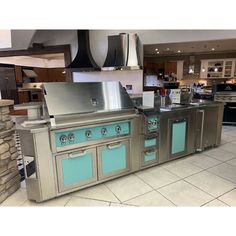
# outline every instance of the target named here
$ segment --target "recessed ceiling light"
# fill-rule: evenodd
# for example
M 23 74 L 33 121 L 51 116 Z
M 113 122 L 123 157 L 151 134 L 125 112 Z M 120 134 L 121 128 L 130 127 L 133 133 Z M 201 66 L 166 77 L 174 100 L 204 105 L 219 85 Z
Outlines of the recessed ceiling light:
M 180 53 L 182 51 L 179 50 L 176 52 Z
M 215 48 L 210 49 L 213 51 L 215 51 Z
M 165 49 L 168 51 L 171 49 L 167 48 Z
M 156 48 L 155 51 L 158 51 L 158 48 Z
M 158 54 L 161 52 L 157 51 L 157 55 Z

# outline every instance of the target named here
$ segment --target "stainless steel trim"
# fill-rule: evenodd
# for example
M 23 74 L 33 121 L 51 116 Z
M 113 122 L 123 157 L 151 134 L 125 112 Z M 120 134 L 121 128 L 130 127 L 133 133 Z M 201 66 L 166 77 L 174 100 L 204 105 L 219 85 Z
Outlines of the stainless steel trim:
M 70 153 L 68 154 L 69 158 L 81 157 L 87 154 L 87 151 L 85 150 L 80 150 L 82 151 Z
M 197 110 L 197 112 L 202 114 L 201 119 L 201 123 L 200 138 L 200 144 L 198 148 L 195 149 L 198 151 L 202 151 L 203 149 L 203 139 L 204 125 L 204 119 L 205 111 L 203 110 Z
M 114 144 L 108 144 L 107 147 L 109 149 L 114 149 L 119 147 L 123 144 L 120 142 L 118 142 Z

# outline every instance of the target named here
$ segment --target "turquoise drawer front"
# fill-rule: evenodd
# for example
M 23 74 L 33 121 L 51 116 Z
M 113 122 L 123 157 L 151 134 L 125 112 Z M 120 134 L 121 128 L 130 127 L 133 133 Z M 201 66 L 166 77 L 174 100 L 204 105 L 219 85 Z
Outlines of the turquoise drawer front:
M 156 138 L 152 138 L 154 139 L 146 139 L 144 142 L 144 147 L 147 148 L 145 147 L 155 146 L 156 144 Z
M 130 122 L 122 122 L 120 123 L 112 124 L 108 125 L 93 127 L 67 131 L 63 132 L 56 132 L 55 135 L 56 143 L 56 147 L 62 147 L 70 145 L 84 143 L 84 142 L 93 141 L 106 138 L 118 137 L 119 136 L 129 135 L 130 133 Z M 63 144 L 60 140 L 62 136 L 66 136 L 66 140 Z M 72 133 L 73 135 L 74 139 L 70 142 L 68 138 Z M 86 134 L 87 130 L 91 132 L 91 136 L 87 138 Z M 119 135 L 116 131 L 116 127 L 119 125 L 120 129 Z M 102 129 L 106 129 L 106 134 L 102 134 Z
M 186 131 L 187 123 L 186 121 L 182 121 L 184 122 L 174 123 L 172 125 L 172 142 L 171 153 L 174 154 L 178 153 L 183 152 L 185 151 L 186 135 Z
M 157 154 L 155 151 L 154 153 L 146 154 L 145 153 L 144 160 L 146 162 L 153 161 L 157 159 Z
M 102 148 L 101 155 L 102 174 L 104 175 L 113 173 L 114 172 L 120 171 L 127 168 L 126 160 L 127 156 L 126 146 L 127 145 L 123 144 L 122 145 L 116 148 L 114 148 L 110 149 L 105 146 Z
M 81 182 L 88 181 L 93 178 L 94 175 L 93 170 L 93 158 L 91 153 L 85 154 L 87 155 L 71 158 L 63 159 L 61 160 L 63 180 L 64 186 L 67 187 L 71 185 L 78 184 L 78 186 Z

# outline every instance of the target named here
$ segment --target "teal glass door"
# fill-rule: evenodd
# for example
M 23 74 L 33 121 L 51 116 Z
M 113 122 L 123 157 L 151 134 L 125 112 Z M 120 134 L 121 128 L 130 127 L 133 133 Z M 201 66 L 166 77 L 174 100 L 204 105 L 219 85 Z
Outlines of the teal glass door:
M 62 191 L 69 189 L 78 187 L 93 182 L 97 180 L 96 161 L 96 149 L 89 149 L 85 150 L 81 150 L 71 153 L 55 157 L 57 158 L 58 180 L 59 186 L 59 190 Z
M 186 144 L 187 128 L 187 121 L 185 120 L 181 120 L 183 121 L 174 121 L 172 124 L 172 129 L 171 146 L 171 153 L 172 155 L 176 155 L 176 154 L 185 152 L 186 148 Z
M 98 147 L 99 176 L 101 179 L 120 174 L 129 170 L 130 150 L 129 145 L 129 141 L 122 141 L 120 142 L 112 143 L 102 146 Z

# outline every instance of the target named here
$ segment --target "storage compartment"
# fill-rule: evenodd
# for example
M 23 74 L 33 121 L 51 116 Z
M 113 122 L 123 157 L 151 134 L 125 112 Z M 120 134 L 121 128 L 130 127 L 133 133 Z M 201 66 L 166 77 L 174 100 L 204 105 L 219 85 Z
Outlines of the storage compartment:
M 69 189 L 75 188 L 81 186 L 97 181 L 96 160 L 96 150 L 97 149 L 93 148 L 84 150 L 86 149 L 77 150 L 71 153 L 69 153 L 62 155 L 56 156 L 57 172 L 59 188 L 59 192 L 65 191 Z
M 150 165 L 155 164 L 158 162 L 158 149 L 154 148 L 156 149 L 150 149 L 143 152 L 142 154 L 141 167 L 145 167 Z
M 157 145 L 157 141 L 156 137 L 153 137 L 149 138 L 145 138 L 144 143 L 144 148 L 155 146 Z
M 130 141 L 128 140 L 124 140 L 126 141 L 121 141 L 117 142 L 109 143 L 105 145 L 98 147 L 98 161 L 99 179 L 104 179 L 130 171 Z
M 170 123 L 171 137 L 170 154 L 170 158 L 173 158 L 181 156 L 185 154 L 187 150 L 186 146 L 187 142 L 187 118 L 183 118 L 185 119 L 176 119 L 171 121 Z

